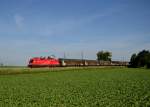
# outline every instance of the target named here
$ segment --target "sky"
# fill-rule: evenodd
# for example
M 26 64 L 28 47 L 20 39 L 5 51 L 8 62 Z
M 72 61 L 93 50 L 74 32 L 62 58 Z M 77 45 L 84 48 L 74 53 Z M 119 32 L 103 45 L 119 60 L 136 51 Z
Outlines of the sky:
M 129 61 L 132 54 L 140 51 L 144 49 L 150 50 L 150 0 L 0 0 L 0 63 L 3 63 L 5 65 L 27 65 L 30 58 L 40 56 L 47 56 L 54 55 L 58 58 L 66 56 L 66 58 L 81 58 L 81 53 L 84 53 L 84 58 L 89 59 L 96 59 L 96 53 L 101 50 L 108 51 L 112 52 L 112 60 Z

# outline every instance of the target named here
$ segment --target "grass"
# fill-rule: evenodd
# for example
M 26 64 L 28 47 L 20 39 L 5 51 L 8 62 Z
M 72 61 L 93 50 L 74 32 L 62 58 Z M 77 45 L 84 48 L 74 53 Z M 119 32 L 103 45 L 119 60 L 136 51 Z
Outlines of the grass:
M 14 107 L 18 106 L 25 107 L 70 107 L 79 106 L 86 107 L 84 106 L 93 107 L 97 106 L 124 107 L 131 107 L 144 106 L 142 107 L 150 106 L 150 71 L 146 69 L 118 68 L 96 68 L 64 68 L 48 69 L 50 68 L 44 69 L 38 69 L 16 68 L 1 68 L 0 70 L 1 74 L 14 74 L 12 75 L 0 75 L 0 106 L 4 107 L 6 106 L 10 107 L 14 106 Z M 48 72 L 50 71 L 59 71 L 57 72 Z M 16 71 L 17 73 L 11 73 Z M 22 71 L 25 74 L 21 74 Z M 18 74 L 20 75 L 14 75 Z

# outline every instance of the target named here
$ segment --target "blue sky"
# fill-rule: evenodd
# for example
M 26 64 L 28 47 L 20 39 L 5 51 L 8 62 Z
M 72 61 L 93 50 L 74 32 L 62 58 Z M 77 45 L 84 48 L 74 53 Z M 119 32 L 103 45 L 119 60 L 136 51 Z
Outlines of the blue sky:
M 102 50 L 107 50 L 112 52 L 112 60 L 129 60 L 131 55 L 136 52 L 146 49 L 150 50 L 150 0 L 0 0 L 0 61 L 7 65 L 27 65 L 29 58 L 36 56 L 48 56 L 53 54 L 58 57 L 63 57 L 65 52 L 67 58 L 81 58 L 81 52 L 84 52 L 84 58 L 91 59 L 96 59 L 96 55 L 97 51 Z

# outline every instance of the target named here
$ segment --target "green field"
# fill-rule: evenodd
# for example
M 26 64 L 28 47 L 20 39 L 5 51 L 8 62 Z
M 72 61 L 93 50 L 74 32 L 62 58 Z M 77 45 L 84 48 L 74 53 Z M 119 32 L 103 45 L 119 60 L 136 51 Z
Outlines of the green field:
M 0 106 L 5 107 L 19 106 L 20 107 L 60 107 L 71 107 L 75 106 L 80 107 L 80 106 L 85 107 L 94 107 L 99 106 L 106 107 L 104 106 L 117 107 L 143 107 L 150 106 L 150 70 L 145 69 L 113 68 L 73 68 L 39 69 L 15 68 L 0 68 Z M 10 75 L 3 75 L 8 74 Z M 20 73 L 23 72 L 23 74 Z

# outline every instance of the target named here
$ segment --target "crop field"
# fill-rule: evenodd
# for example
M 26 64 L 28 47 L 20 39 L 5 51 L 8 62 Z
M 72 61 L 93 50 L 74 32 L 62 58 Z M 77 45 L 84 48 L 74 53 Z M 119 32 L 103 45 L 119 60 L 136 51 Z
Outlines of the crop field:
M 106 107 L 104 106 L 111 107 L 139 107 L 143 107 L 150 106 L 150 70 L 142 68 L 138 69 L 128 68 L 97 68 L 91 67 L 93 68 L 71 68 L 41 69 L 13 68 L 0 68 L 0 106 L 3 107 L 75 107 L 73 106 L 82 107 L 94 107 L 99 106 Z

